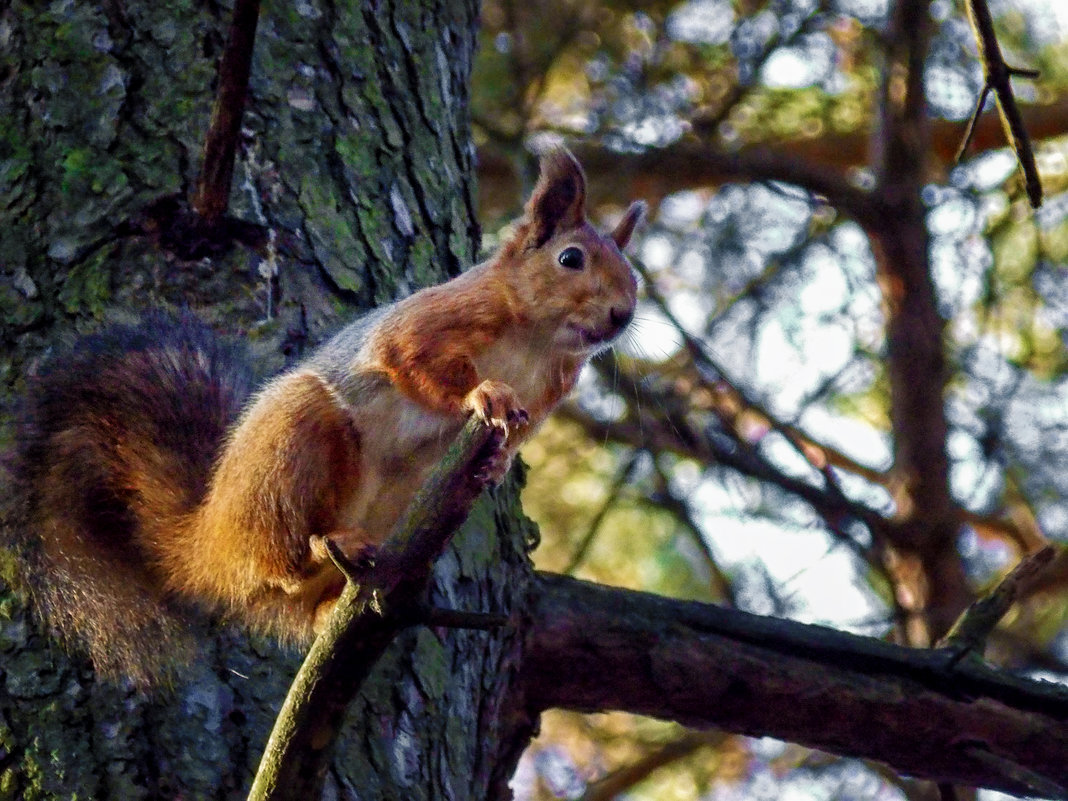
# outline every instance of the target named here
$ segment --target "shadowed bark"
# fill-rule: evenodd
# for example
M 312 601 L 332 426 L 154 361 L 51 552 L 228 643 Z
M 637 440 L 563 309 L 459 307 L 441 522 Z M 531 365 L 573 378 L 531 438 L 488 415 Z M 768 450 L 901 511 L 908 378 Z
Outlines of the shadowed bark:
M 206 249 L 182 248 L 182 227 L 168 224 L 192 202 L 231 12 L 220 5 L 130 3 L 13 4 L 2 12 L 6 70 L 0 93 L 6 196 L 1 239 L 0 365 L 6 402 L 20 391 L 20 376 L 61 340 L 158 303 L 189 305 L 220 330 L 252 340 L 262 373 L 269 375 L 357 312 L 452 275 L 473 261 L 478 245 L 467 109 L 468 83 L 477 32 L 476 3 L 301 4 L 263 9 L 252 54 L 251 79 L 227 213 L 263 234 L 251 247 L 240 236 Z M 207 659 L 190 666 L 179 686 L 152 697 L 96 681 L 86 662 L 69 656 L 40 632 L 18 594 L 19 573 L 5 553 L 0 563 L 0 721 L 0 795 L 13 798 L 242 799 L 300 656 L 222 625 L 199 629 Z M 419 627 L 406 630 L 383 655 L 342 724 L 341 742 L 327 771 L 325 796 L 368 799 L 501 796 L 533 723 L 505 705 L 520 638 L 510 627 L 488 632 Z M 437 606 L 508 613 L 527 582 L 529 526 L 518 516 L 514 487 L 484 496 L 449 550 L 436 562 L 430 595 Z M 3 528 L 33 526 L 3 496 Z
M 542 574 L 533 588 L 522 683 L 532 713 L 555 706 L 591 712 L 619 709 L 675 720 L 697 728 L 716 727 L 757 736 L 773 736 L 841 754 L 884 761 L 897 772 L 947 782 L 996 788 L 1015 794 L 1068 798 L 1068 769 L 1063 758 L 1068 746 L 1068 691 L 1057 685 L 1008 678 L 976 661 L 966 661 L 951 669 L 949 651 L 908 649 L 823 628 Z

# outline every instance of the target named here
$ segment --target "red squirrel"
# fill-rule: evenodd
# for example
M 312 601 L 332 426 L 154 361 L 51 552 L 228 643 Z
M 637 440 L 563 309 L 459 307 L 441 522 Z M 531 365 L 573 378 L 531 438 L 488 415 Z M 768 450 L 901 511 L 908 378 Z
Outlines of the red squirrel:
M 518 447 L 571 389 L 586 361 L 620 335 L 635 313 L 636 280 L 622 252 L 645 208 L 635 202 L 609 236 L 599 234 L 585 218 L 585 177 L 573 155 L 560 147 L 542 156 L 538 181 L 511 238 L 487 260 L 455 278 L 359 317 L 304 360 L 254 391 L 244 362 L 191 315 L 154 315 L 137 327 L 117 328 L 88 340 L 33 378 L 19 427 L 16 475 L 26 497 L 27 581 L 36 606 L 61 638 L 88 652 L 98 672 L 152 685 L 191 655 L 188 617 L 198 606 L 292 642 L 308 642 L 341 591 L 344 579 L 328 557 L 323 538 L 331 538 L 347 556 L 355 556 L 383 540 L 470 414 L 507 429 L 505 451 L 491 479 L 501 479 Z

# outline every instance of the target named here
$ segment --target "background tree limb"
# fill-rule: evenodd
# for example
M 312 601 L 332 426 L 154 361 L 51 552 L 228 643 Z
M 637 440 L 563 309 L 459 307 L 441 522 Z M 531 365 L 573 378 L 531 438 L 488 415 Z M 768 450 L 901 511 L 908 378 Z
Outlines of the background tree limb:
M 697 728 L 720 727 L 733 731 L 780 738 L 841 754 L 886 762 L 896 771 L 944 782 L 993 788 L 1020 795 L 1044 794 L 1068 799 L 1068 724 L 1068 690 L 1058 685 L 1010 677 L 977 660 L 967 660 L 949 670 L 946 651 L 910 649 L 833 630 L 579 581 L 543 572 L 533 586 L 529 610 L 531 631 L 522 675 L 528 706 L 533 710 L 560 707 L 592 712 L 619 709 L 676 720 Z

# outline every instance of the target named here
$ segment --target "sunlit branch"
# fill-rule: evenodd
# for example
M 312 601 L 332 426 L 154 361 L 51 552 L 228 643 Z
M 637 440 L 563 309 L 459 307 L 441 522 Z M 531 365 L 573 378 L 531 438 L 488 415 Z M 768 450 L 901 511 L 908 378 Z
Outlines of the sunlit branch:
M 689 726 L 771 736 L 844 755 L 879 760 L 902 772 L 939 781 L 993 788 L 1020 795 L 1036 795 L 1039 788 L 1063 799 L 1068 793 L 1068 768 L 1063 757 L 1068 745 L 1068 691 L 1059 685 L 1008 676 L 974 659 L 950 668 L 947 651 L 906 648 L 825 628 L 588 583 L 541 573 L 532 589 L 531 634 L 520 677 L 531 709 L 560 708 L 587 711 L 622 710 L 671 719 Z
M 963 154 L 969 143 L 987 95 L 991 90 L 995 93 L 1007 135 L 1024 175 L 1027 194 L 1032 207 L 1037 208 L 1042 204 L 1042 187 L 1035 162 L 1032 145 L 1012 90 L 1011 78 L 1015 76 L 1037 78 L 1039 73 L 1035 70 L 1012 67 L 1005 63 L 994 29 L 993 22 L 986 0 L 966 0 L 969 20 L 972 24 L 984 73 L 984 86 L 966 137 L 958 156 Z
M 340 733 L 344 714 L 383 651 L 404 626 L 434 619 L 438 625 L 447 620 L 469 629 L 483 617 L 469 614 L 434 614 L 422 607 L 431 567 L 486 485 L 486 467 L 502 447 L 504 433 L 471 417 L 389 535 L 375 553 L 373 566 L 352 565 L 334 545 L 330 555 L 348 580 L 327 623 L 314 642 L 290 688 L 274 726 L 248 797 L 249 801 L 292 801 L 320 796 L 331 747 Z M 490 628 L 500 620 L 481 620 Z
M 953 652 L 953 663 L 958 662 L 970 653 L 981 654 L 990 633 L 1020 596 L 1021 588 L 1030 582 L 1051 563 L 1057 551 L 1051 546 L 1047 546 L 1041 550 L 1021 560 L 1009 574 L 991 591 L 976 601 L 965 611 L 939 643 L 940 647 L 946 648 Z
M 959 162 L 963 159 L 973 139 L 987 99 L 992 87 L 988 83 L 983 86 L 969 122 L 966 132 L 956 156 L 956 161 Z

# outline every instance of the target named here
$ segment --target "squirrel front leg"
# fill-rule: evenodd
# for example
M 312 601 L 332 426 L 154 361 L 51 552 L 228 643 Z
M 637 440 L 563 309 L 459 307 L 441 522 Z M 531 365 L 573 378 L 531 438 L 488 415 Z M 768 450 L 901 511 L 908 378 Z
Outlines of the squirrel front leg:
M 530 418 L 512 387 L 503 382 L 488 379 L 482 381 L 464 397 L 463 407 L 484 422 L 502 429 L 506 436 L 505 446 L 496 451 L 484 467 L 480 477 L 494 485 L 500 484 L 510 468 L 523 432 L 529 426 Z
M 469 348 L 486 339 L 485 335 L 472 336 L 472 332 L 459 330 L 431 330 L 429 326 L 417 324 L 418 317 L 413 315 L 406 326 L 398 326 L 383 334 L 373 348 L 377 369 L 387 375 L 394 387 L 420 405 L 440 413 L 465 417 L 471 413 L 487 424 L 501 428 L 507 437 L 505 447 L 489 466 L 485 477 L 494 484 L 499 484 L 511 465 L 523 433 L 530 423 L 530 415 L 515 390 L 503 381 L 480 378 Z
M 480 378 L 473 360 L 466 350 L 438 339 L 435 349 L 420 349 L 418 359 L 398 342 L 384 342 L 380 346 L 382 368 L 400 391 L 422 405 L 445 414 L 474 415 L 485 423 L 502 429 L 507 436 L 506 445 L 489 464 L 483 477 L 495 484 L 500 483 L 510 466 L 523 433 L 529 427 L 530 417 L 517 393 L 509 384 L 498 380 Z

